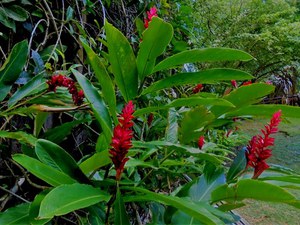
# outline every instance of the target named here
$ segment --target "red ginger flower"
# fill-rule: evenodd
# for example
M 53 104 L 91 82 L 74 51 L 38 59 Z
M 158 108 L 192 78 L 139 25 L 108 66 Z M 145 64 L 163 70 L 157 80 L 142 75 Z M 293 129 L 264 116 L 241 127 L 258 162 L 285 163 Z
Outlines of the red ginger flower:
M 231 83 L 234 88 L 237 88 L 238 86 L 236 80 L 231 80 Z
M 274 145 L 274 138 L 270 137 L 270 135 L 276 133 L 278 130 L 278 126 L 281 120 L 280 118 L 281 116 L 281 111 L 279 110 L 278 112 L 274 113 L 268 125 L 265 125 L 265 130 L 262 129 L 261 131 L 263 135 L 258 135 L 253 137 L 249 143 L 247 147 L 246 155 L 247 159 L 247 166 L 250 166 L 254 168 L 254 174 L 252 178 L 254 179 L 258 178 L 263 171 L 269 168 L 269 165 L 264 161 L 272 155 L 271 151 L 272 150 L 267 148 Z
M 242 86 L 245 86 L 253 84 L 252 83 L 251 79 L 250 81 L 247 81 L 242 84 Z
M 123 108 L 122 112 L 118 119 L 119 123 L 114 129 L 112 141 L 111 145 L 112 147 L 109 152 L 111 156 L 112 161 L 115 167 L 116 173 L 116 180 L 120 180 L 122 172 L 123 172 L 125 164 L 125 163 L 130 159 L 126 157 L 128 150 L 132 147 L 132 143 L 131 140 L 133 136 L 133 132 L 131 129 L 133 125 L 132 119 L 135 117 L 132 115 L 134 112 L 134 106 L 132 102 L 133 101 L 129 101 L 127 105 Z
M 72 96 L 73 101 L 75 105 L 81 105 L 83 101 L 84 95 L 83 91 L 82 90 L 78 91 L 75 85 L 75 82 L 71 79 L 59 74 L 60 75 L 55 75 L 51 77 L 51 79 L 47 81 L 48 87 L 48 91 L 52 91 L 56 92 L 56 88 L 59 87 L 59 86 L 68 88 L 69 92 Z
M 203 89 L 203 85 L 201 84 L 197 84 L 193 89 L 193 93 L 198 93 Z
M 200 136 L 198 141 L 198 145 L 199 149 L 203 149 L 202 148 L 204 144 L 205 140 L 204 136 Z
M 148 28 L 149 24 L 149 21 L 150 23 L 152 19 L 155 15 L 157 18 L 158 14 L 157 16 L 157 11 L 156 7 L 152 7 L 148 12 L 147 10 L 147 18 L 144 19 L 144 27 L 147 28 Z

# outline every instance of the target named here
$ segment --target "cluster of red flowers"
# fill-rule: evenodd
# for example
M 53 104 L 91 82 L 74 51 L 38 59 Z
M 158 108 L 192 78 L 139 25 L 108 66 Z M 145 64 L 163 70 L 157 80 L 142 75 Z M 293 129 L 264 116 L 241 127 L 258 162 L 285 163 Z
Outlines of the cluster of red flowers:
M 193 93 L 198 93 L 203 89 L 203 85 L 201 84 L 197 84 L 193 89 Z
M 157 18 L 158 14 L 157 16 L 157 9 L 155 7 L 151 7 L 149 11 L 147 11 L 147 18 L 144 19 L 144 27 L 147 28 L 148 28 L 149 24 L 149 23 L 155 15 Z
M 62 75 L 53 75 L 50 80 L 47 81 L 48 86 L 49 84 L 48 90 L 56 92 L 56 88 L 59 87 L 64 87 L 68 88 L 69 92 L 72 96 L 73 101 L 75 105 L 81 105 L 83 101 L 84 95 L 83 91 L 82 90 L 78 91 L 75 85 L 75 82 L 71 79 Z
M 133 132 L 131 128 L 132 128 L 133 124 L 132 119 L 135 117 L 133 116 L 134 110 L 134 106 L 132 102 L 133 101 L 129 101 L 127 105 L 123 108 L 122 112 L 118 119 L 119 123 L 114 129 L 112 141 L 111 145 L 112 147 L 109 152 L 111 156 L 112 161 L 115 167 L 116 173 L 116 180 L 120 180 L 122 172 L 123 172 L 125 163 L 130 159 L 126 157 L 128 150 L 132 147 L 132 143 L 131 140 L 133 136 Z
M 260 131 L 264 134 L 262 135 L 257 135 L 252 138 L 247 147 L 246 155 L 247 159 L 247 166 L 250 166 L 254 168 L 254 174 L 252 178 L 254 179 L 258 178 L 263 171 L 269 168 L 269 165 L 264 161 L 272 155 L 271 153 L 271 149 L 268 149 L 269 146 L 273 146 L 274 144 L 274 138 L 270 137 L 270 135 L 276 133 L 278 130 L 278 126 L 281 120 L 280 118 L 281 116 L 281 111 L 279 110 L 278 112 L 274 113 L 268 125 L 265 125 L 265 129 Z

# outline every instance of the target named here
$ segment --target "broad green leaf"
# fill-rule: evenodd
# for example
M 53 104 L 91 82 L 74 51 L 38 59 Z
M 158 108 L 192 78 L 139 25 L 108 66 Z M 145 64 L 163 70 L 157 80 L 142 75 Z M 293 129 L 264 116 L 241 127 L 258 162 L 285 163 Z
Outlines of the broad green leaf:
M 170 205 L 195 218 L 200 221 L 204 224 L 224 224 L 221 220 L 209 212 L 206 208 L 194 203 L 188 199 L 180 198 L 173 196 L 169 196 L 157 193 L 152 192 L 141 188 L 133 187 L 126 187 L 122 188 L 125 189 L 135 191 L 139 193 L 143 193 L 143 195 L 138 195 L 124 198 L 124 201 L 153 201 L 161 203 L 166 205 Z
M 129 219 L 127 214 L 126 213 L 125 206 L 119 188 L 117 190 L 116 199 L 114 203 L 114 224 L 123 225 L 130 225 Z
M 53 167 L 53 168 L 66 174 L 72 178 L 83 182 L 88 182 L 88 180 L 79 168 L 76 162 L 70 154 L 69 154 L 62 148 L 56 144 L 47 140 L 41 139 L 39 139 L 36 143 L 35 151 L 40 161 L 44 163 L 46 165 Z
M 184 152 L 185 153 L 189 154 L 201 160 L 205 160 L 213 163 L 214 164 L 218 164 L 222 163 L 222 160 L 219 159 L 219 156 L 212 154 L 203 152 L 197 148 L 194 148 L 192 147 L 179 144 L 172 143 L 164 141 L 155 141 L 147 142 L 137 141 L 133 141 L 133 144 L 135 148 L 149 148 L 151 149 L 155 147 L 168 147 L 175 150 Z
M 224 173 L 217 177 L 217 178 L 211 181 L 207 181 L 207 179 L 203 175 L 198 179 L 193 184 L 189 189 L 188 191 L 188 195 L 191 199 L 193 201 L 209 201 L 211 198 L 211 194 L 214 189 L 221 185 L 225 184 L 225 178 Z
M 42 225 L 47 223 L 51 219 L 39 219 L 38 217 L 40 206 L 41 203 L 44 198 L 49 192 L 51 190 L 47 189 L 43 191 L 42 192 L 35 196 L 34 201 L 31 203 L 29 211 L 29 224 L 32 225 Z
M 10 90 L 12 84 L 16 81 L 20 74 L 26 62 L 28 51 L 28 44 L 27 39 L 16 44 L 13 48 L 11 52 L 6 60 L 0 69 L 0 90 L 1 88 L 0 97 L 0 101 L 2 101 L 6 96 Z
M 3 138 L 8 138 L 17 140 L 21 143 L 26 144 L 28 144 L 34 147 L 37 140 L 34 136 L 21 131 L 14 132 L 4 131 L 0 131 L 0 137 Z
M 106 35 L 108 47 L 109 55 L 109 60 L 111 64 L 112 70 L 115 77 L 115 80 L 126 102 L 136 97 L 137 96 L 138 82 L 138 76 L 137 72 L 136 59 L 130 44 L 125 36 L 121 32 L 106 21 L 105 26 Z
M 21 7 L 17 5 L 12 5 L 10 6 L 6 8 L 5 7 L 6 14 L 7 12 L 8 17 L 16 21 L 20 21 L 22 22 L 26 20 L 29 16 L 29 14 L 26 10 Z
M 45 79 L 43 77 L 42 73 L 41 75 L 36 76 L 33 78 L 27 83 L 22 87 L 16 91 L 8 101 L 8 107 L 12 107 L 13 106 L 19 101 L 25 97 L 29 95 L 33 92 L 40 86 L 40 87 L 44 86 L 45 82 L 44 83 Z
M 229 183 L 240 173 L 245 169 L 247 164 L 246 153 L 246 148 L 244 148 L 238 151 L 237 155 L 231 165 L 227 174 L 226 181 L 227 179 L 227 183 Z
M 16 31 L 16 25 L 15 21 L 8 17 L 6 12 L 5 9 L 6 8 L 0 7 L 0 22 L 5 26 L 13 30 L 14 34 Z
M 274 105 L 270 104 L 266 105 L 258 104 L 259 105 L 254 105 L 246 106 L 228 113 L 226 113 L 226 116 L 234 117 L 235 116 L 254 116 L 271 117 L 276 111 L 280 110 L 282 111 L 282 115 L 283 117 L 300 118 L 300 107 L 297 107 L 285 105 Z
M 44 112 L 37 112 L 35 117 L 34 120 L 34 130 L 33 132 L 35 137 L 38 137 L 43 126 L 46 121 L 49 114 L 50 113 Z
M 71 134 L 73 128 L 80 124 L 81 124 L 85 121 L 83 120 L 74 120 L 74 121 L 63 123 L 62 125 L 54 127 L 54 128 L 47 130 L 48 131 L 44 133 L 43 137 L 48 140 L 57 144 L 63 141 L 67 136 Z
M 204 129 L 205 126 L 215 119 L 214 115 L 207 110 L 207 109 L 202 106 L 199 106 L 199 107 L 192 109 L 184 114 L 181 124 L 180 129 L 180 142 L 185 144 L 190 142 L 191 141 L 195 140 L 200 137 L 201 131 L 198 130 Z
M 168 124 L 166 128 L 165 135 L 165 139 L 167 142 L 176 143 L 178 142 L 178 121 L 177 116 L 178 118 L 177 112 L 174 108 L 170 108 L 168 114 Z
M 276 202 L 280 202 L 290 204 L 297 202 L 294 196 L 285 190 L 277 186 L 257 180 L 249 179 L 241 180 L 234 185 L 230 185 L 226 184 L 216 189 L 212 193 L 212 199 L 211 197 L 212 202 L 227 201 L 237 201 L 242 200 L 246 198 L 249 198 L 258 200 Z
M 14 207 L 10 208 L 5 211 L 0 213 L 0 224 L 7 225 L 22 225 L 29 224 L 28 217 L 30 204 L 28 203 L 24 203 L 26 204 L 21 204 Z
M 154 107 L 156 106 L 139 109 L 135 111 L 134 115 L 137 116 L 144 114 L 153 112 L 155 111 L 168 109 L 174 107 L 180 107 L 185 106 L 187 107 L 198 106 L 202 105 L 208 108 L 215 105 L 220 106 L 224 106 L 229 109 L 235 107 L 232 103 L 228 101 L 221 98 L 205 98 L 197 96 L 193 96 L 191 97 L 185 98 L 181 98 L 177 99 L 166 105 L 160 106 Z
M 111 143 L 112 131 L 112 123 L 108 109 L 100 95 L 97 90 L 91 83 L 90 81 L 77 71 L 72 69 L 72 71 L 76 78 L 79 84 L 82 88 L 87 99 L 91 104 L 91 107 L 94 113 L 97 120 L 100 124 L 103 131 L 104 132 L 107 143 Z
M 245 86 L 242 86 L 234 90 L 224 97 L 225 100 L 229 101 L 235 105 L 236 107 L 240 107 L 251 104 L 260 102 L 261 98 L 273 92 L 275 88 L 273 85 L 265 84 L 261 83 L 258 83 L 249 85 Z
M 252 79 L 253 76 L 246 72 L 240 70 L 232 69 L 218 68 L 216 69 L 210 69 L 198 72 L 188 73 L 180 73 L 170 77 L 165 78 L 154 83 L 143 91 L 140 95 L 143 95 L 160 90 L 167 88 L 170 88 L 176 86 L 201 83 L 202 84 L 210 84 L 215 83 L 219 81 L 234 80 L 241 80 Z
M 157 64 L 153 70 L 153 72 L 155 72 L 166 69 L 172 68 L 176 66 L 185 64 L 186 63 L 204 62 L 227 61 L 237 61 L 235 60 L 244 61 L 248 61 L 254 58 L 249 54 L 245 52 L 236 49 L 224 48 L 206 48 L 204 49 L 197 49 L 187 50 L 174 55 L 167 58 L 162 61 L 158 64 Z
M 40 206 L 39 217 L 42 218 L 51 218 L 57 216 L 63 215 L 71 212 L 75 210 L 81 209 L 95 204 L 101 201 L 106 201 L 106 202 L 110 199 L 110 195 L 102 191 L 98 188 L 94 188 L 93 186 L 82 184 L 71 184 L 69 185 L 62 185 L 55 188 L 48 193 L 42 201 Z
M 173 36 L 173 27 L 168 23 L 157 17 L 153 17 L 151 22 L 149 23 L 149 27 L 143 32 L 142 41 L 140 44 L 138 53 L 137 58 L 137 65 L 139 77 L 140 80 L 143 80 L 147 75 L 151 74 L 156 62 L 156 58 L 162 54 L 165 50 L 167 46 L 170 42 Z
M 204 208 L 213 215 L 221 219 L 224 223 L 225 224 L 231 224 L 237 220 L 240 218 L 234 215 L 235 214 L 225 213 L 215 208 L 207 203 L 202 202 L 198 202 L 197 205 Z M 178 211 L 173 215 L 172 220 L 172 224 L 182 225 L 183 224 L 196 225 L 200 225 L 202 224 L 201 221 L 200 221 L 193 217 L 181 211 Z M 233 218 L 236 217 L 237 217 L 237 219 Z
M 89 158 L 82 162 L 79 166 L 83 172 L 83 173 L 87 174 L 98 169 L 111 163 L 112 162 L 110 158 L 108 150 L 103 150 L 102 152 L 96 153 Z
M 142 160 L 137 159 L 133 158 L 129 158 L 131 159 L 129 160 L 128 161 L 125 165 L 126 168 L 131 167 L 135 168 L 139 166 L 144 167 L 149 167 L 154 169 L 158 169 L 159 168 L 155 167 L 156 166 L 152 164 L 154 163 L 149 162 L 145 162 Z
M 110 77 L 104 65 L 101 60 L 91 48 L 85 43 L 84 39 L 81 38 L 81 42 L 87 54 L 88 59 L 90 64 L 93 69 L 97 79 L 98 80 L 100 85 L 101 85 L 101 89 L 105 102 L 108 104 L 110 112 L 113 117 L 116 117 L 116 98 L 114 88 L 114 86 Z
M 25 168 L 34 175 L 39 178 L 43 180 L 47 183 L 53 186 L 58 186 L 64 184 L 69 184 L 76 183 L 76 181 L 64 173 L 61 172 L 57 170 L 50 166 L 46 165 L 39 161 L 23 154 L 16 154 L 12 156 L 14 160 Z

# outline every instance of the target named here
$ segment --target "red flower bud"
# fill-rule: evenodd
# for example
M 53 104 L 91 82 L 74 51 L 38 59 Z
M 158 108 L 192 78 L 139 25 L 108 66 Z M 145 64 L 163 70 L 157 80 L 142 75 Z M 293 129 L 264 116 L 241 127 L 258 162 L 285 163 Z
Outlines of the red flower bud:
M 204 136 L 200 136 L 198 141 L 198 145 L 199 149 L 203 149 L 202 148 L 204 144 L 205 140 Z

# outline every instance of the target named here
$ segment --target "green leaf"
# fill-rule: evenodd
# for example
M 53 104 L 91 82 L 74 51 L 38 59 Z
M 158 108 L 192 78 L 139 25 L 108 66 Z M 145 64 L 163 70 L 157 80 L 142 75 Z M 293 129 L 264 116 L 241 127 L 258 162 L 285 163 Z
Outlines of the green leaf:
M 209 201 L 211 198 L 211 194 L 213 190 L 219 186 L 224 184 L 225 182 L 225 178 L 224 174 L 219 175 L 216 179 L 209 181 L 207 181 L 206 177 L 203 175 L 198 179 L 193 184 L 189 189 L 188 191 L 188 195 L 191 199 L 193 201 Z
M 101 60 L 91 48 L 86 44 L 84 39 L 82 38 L 81 37 L 81 42 L 87 54 L 88 59 L 91 66 L 92 67 L 102 89 L 102 93 L 105 101 L 108 104 L 110 112 L 113 117 L 116 117 L 116 98 L 114 88 L 114 86 L 110 77 L 104 65 Z
M 127 214 L 126 213 L 125 206 L 119 188 L 117 190 L 116 199 L 114 203 L 114 224 L 123 225 L 130 225 L 129 219 Z
M 67 136 L 71 134 L 73 128 L 80 124 L 84 122 L 84 120 L 74 120 L 74 121 L 63 123 L 62 125 L 54 127 L 54 128 L 47 130 L 48 131 L 44 133 L 43 137 L 48 140 L 57 144 L 63 141 Z
M 37 112 L 35 117 L 34 120 L 34 130 L 33 132 L 35 137 L 38 137 L 42 128 L 48 117 L 49 113 L 47 112 Z
M 168 147 L 175 150 L 184 152 L 184 153 L 192 155 L 196 158 L 197 158 L 201 160 L 205 160 L 213 163 L 214 164 L 218 164 L 222 163 L 222 159 L 221 161 L 216 155 L 208 153 L 205 153 L 198 149 L 199 148 L 194 148 L 192 147 L 179 144 L 176 144 L 164 141 L 156 141 L 146 142 L 138 141 L 134 141 L 132 142 L 135 148 L 151 148 L 149 149 L 156 147 Z
M 72 71 L 76 78 L 79 84 L 82 88 L 87 99 L 91 104 L 91 107 L 94 113 L 97 120 L 100 124 L 103 131 L 104 132 L 107 143 L 111 143 L 112 133 L 112 122 L 109 114 L 108 109 L 100 95 L 97 90 L 91 83 L 90 81 L 77 71 L 73 69 L 72 70 Z
M 13 48 L 11 52 L 6 60 L 0 69 L 0 90 L 1 88 L 0 97 L 0 101 L 2 101 L 6 96 L 10 90 L 12 84 L 16 81 L 20 74 L 26 62 L 28 51 L 28 44 L 27 39 L 16 44 Z
M 81 184 L 72 184 L 70 185 L 62 185 L 51 190 L 44 198 L 41 203 L 39 215 L 40 218 L 51 218 L 57 216 L 63 215 L 71 212 L 75 210 L 81 209 L 95 204 L 101 201 L 108 201 L 110 198 L 109 194 L 102 191 L 98 188 L 95 188 L 89 185 Z
M 32 225 L 42 225 L 51 220 L 49 219 L 39 219 L 38 216 L 40 208 L 40 205 L 45 196 L 49 193 L 49 191 L 51 190 L 47 189 L 43 191 L 42 192 L 35 196 L 34 201 L 31 203 L 29 211 L 29 224 Z
M 135 191 L 141 193 L 145 194 L 143 195 L 137 195 L 132 197 L 128 197 L 124 198 L 124 201 L 153 201 L 161 203 L 166 205 L 170 205 L 195 218 L 200 221 L 204 224 L 224 224 L 222 221 L 208 211 L 206 208 L 192 202 L 188 199 L 180 198 L 172 196 L 168 196 L 161 194 L 152 192 L 141 188 L 133 187 L 124 187 L 123 189 Z
M 265 84 L 261 83 L 258 83 L 249 85 L 245 86 L 242 86 L 234 90 L 224 97 L 225 100 L 229 101 L 235 105 L 237 107 L 241 107 L 243 106 L 252 104 L 261 101 L 261 98 L 273 92 L 275 88 L 273 85 Z
M 297 202 L 294 196 L 285 190 L 277 186 L 257 180 L 249 179 L 241 180 L 234 185 L 230 185 L 226 184 L 216 189 L 212 193 L 212 199 L 211 197 L 212 202 L 227 201 L 231 202 L 232 201 L 236 201 L 248 198 L 265 201 L 280 202 L 290 204 Z
M 111 163 L 112 162 L 110 158 L 108 150 L 103 150 L 102 152 L 96 153 L 92 156 L 81 163 L 79 166 L 83 172 L 83 173 L 87 174 L 98 169 Z
M 199 107 L 192 109 L 184 114 L 184 116 L 181 123 L 180 132 L 180 139 L 181 143 L 185 143 L 185 144 L 198 138 L 200 137 L 201 131 L 197 131 L 201 129 L 202 129 L 211 122 L 215 118 L 213 114 L 208 111 L 207 109 L 202 106 L 199 106 Z
M 13 32 L 16 32 L 16 25 L 14 20 L 10 19 L 7 15 L 6 10 L 5 12 L 5 8 L 1 7 L 0 8 L 0 22 L 5 26 L 13 30 Z
M 10 208 L 5 211 L 0 213 L 0 224 L 7 225 L 22 225 L 29 224 L 28 217 L 29 210 L 30 204 L 28 203 L 24 203 L 26 204 L 21 204 L 14 207 Z
M 36 76 L 33 78 L 27 83 L 22 87 L 15 92 L 9 99 L 8 102 L 8 106 L 9 108 L 13 106 L 19 101 L 25 97 L 36 91 L 36 89 L 40 86 L 44 86 L 45 82 L 44 83 L 45 79 L 43 77 L 42 73 L 41 75 Z
M 240 70 L 230 69 L 224 69 L 218 68 L 216 69 L 209 69 L 204 71 L 189 73 L 180 73 L 170 77 L 165 78 L 154 83 L 143 91 L 140 95 L 143 95 L 160 90 L 167 88 L 170 88 L 176 86 L 191 84 L 195 84 L 199 83 L 204 84 L 210 84 L 215 83 L 219 81 L 234 80 L 242 80 L 251 79 L 254 77 L 253 76 L 246 72 Z
M 155 72 L 166 69 L 172 68 L 176 66 L 185 64 L 186 63 L 204 62 L 227 61 L 237 61 L 235 60 L 244 61 L 248 61 L 254 58 L 249 54 L 245 52 L 236 49 L 224 48 L 206 48 L 204 49 L 195 49 L 183 51 L 179 53 L 169 57 L 157 64 L 153 70 L 153 72 Z
M 39 139 L 36 143 L 35 151 L 40 161 L 47 165 L 52 167 L 57 170 L 62 172 L 79 181 L 86 182 L 88 182 L 88 180 L 79 168 L 76 162 L 70 154 L 69 154 L 62 148 L 56 144 L 47 140 Z
M 38 139 L 31 135 L 21 131 L 14 132 L 4 131 L 0 131 L 0 137 L 3 138 L 8 138 L 17 140 L 21 143 L 26 144 L 28 144 L 32 146 L 35 146 L 35 144 L 37 140 Z
M 281 109 L 283 117 L 298 118 L 300 118 L 300 107 L 297 107 L 285 105 L 274 105 L 270 104 L 266 105 L 259 104 L 255 105 L 246 106 L 232 112 L 227 113 L 226 116 L 234 117 L 235 116 L 261 116 L 269 118 L 277 111 Z
M 135 111 L 134 115 L 137 116 L 144 114 L 153 112 L 155 111 L 168 109 L 174 107 L 178 107 L 187 106 L 185 107 L 199 106 L 201 105 L 207 107 L 207 108 L 215 105 L 220 106 L 225 106 L 228 108 L 234 108 L 235 106 L 230 102 L 221 98 L 205 98 L 197 96 L 193 96 L 191 97 L 185 98 L 181 98 L 177 99 L 166 105 L 154 107 L 150 107 L 139 109 Z
M 109 60 L 111 64 L 113 73 L 115 77 L 115 80 L 119 88 L 121 93 L 125 100 L 127 102 L 137 96 L 138 83 L 138 79 L 136 61 L 135 56 L 129 42 L 125 36 L 121 32 L 106 21 L 105 26 L 106 35 L 108 47 L 109 55 Z
M 176 143 L 178 142 L 178 121 L 177 116 L 178 118 L 177 112 L 174 108 L 170 108 L 168 114 L 168 124 L 166 128 L 165 137 L 165 139 L 167 142 Z
M 29 16 L 28 12 L 24 9 L 21 7 L 17 5 L 12 5 L 10 6 L 6 8 L 5 7 L 6 14 L 7 12 L 8 17 L 16 21 L 24 22 Z
M 238 174 L 244 170 L 245 170 L 247 164 L 246 153 L 246 148 L 240 149 L 232 164 L 228 171 L 226 179 L 228 184 L 229 183 L 238 175 Z
M 149 23 L 149 27 L 143 33 L 142 42 L 140 43 L 140 47 L 137 58 L 137 64 L 138 72 L 140 80 L 143 80 L 147 75 L 151 74 L 156 62 L 156 58 L 162 54 L 165 50 L 167 46 L 170 42 L 173 36 L 173 30 L 172 25 L 168 23 L 157 17 L 153 17 L 151 22 Z
M 30 157 L 23 154 L 16 154 L 12 156 L 14 160 L 25 168 L 34 175 L 39 178 L 43 180 L 47 183 L 53 186 L 58 186 L 62 184 L 69 184 L 76 183 L 76 181 L 64 173 L 61 172 L 57 170 L 52 167 L 46 165 L 35 159 Z

